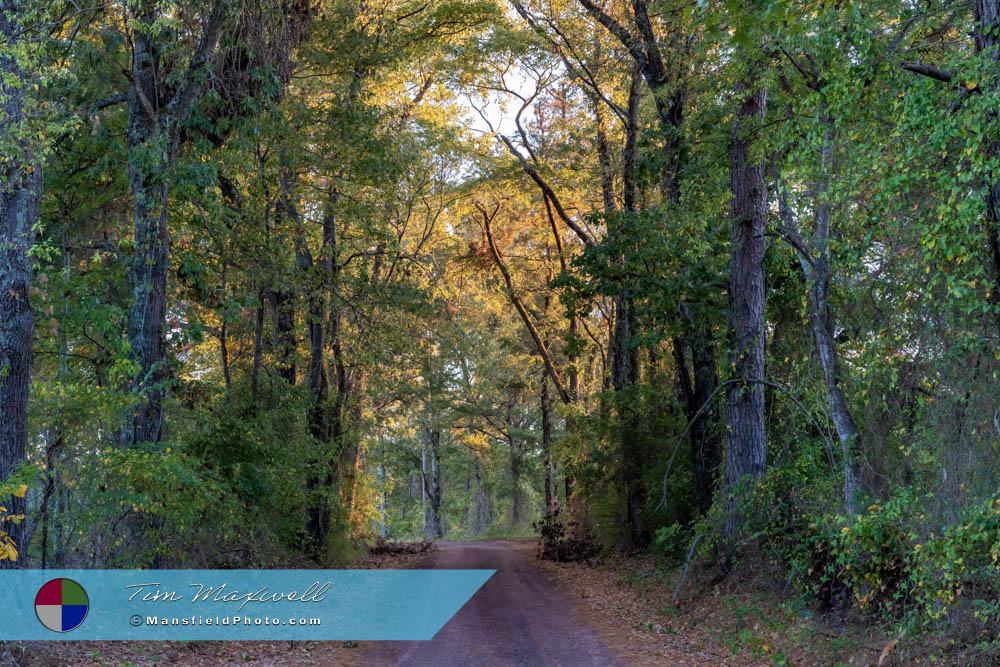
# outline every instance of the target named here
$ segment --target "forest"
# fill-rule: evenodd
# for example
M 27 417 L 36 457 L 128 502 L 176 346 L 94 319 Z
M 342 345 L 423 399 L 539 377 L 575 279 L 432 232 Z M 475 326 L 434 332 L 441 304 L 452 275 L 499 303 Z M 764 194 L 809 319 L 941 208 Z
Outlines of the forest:
M 566 561 L 608 552 L 643 553 L 735 577 L 754 563 L 824 609 L 844 609 L 911 634 L 934 630 L 1000 655 L 1000 56 L 999 0 L 0 0 L 0 568 L 243 568 L 344 566 L 367 544 L 412 540 L 489 540 L 540 535 L 545 556 Z

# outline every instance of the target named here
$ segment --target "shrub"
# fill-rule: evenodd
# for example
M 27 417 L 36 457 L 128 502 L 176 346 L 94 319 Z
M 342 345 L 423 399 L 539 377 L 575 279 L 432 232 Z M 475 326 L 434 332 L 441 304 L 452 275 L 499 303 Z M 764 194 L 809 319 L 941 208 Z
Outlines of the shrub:
M 574 529 L 578 527 L 574 522 L 570 522 L 568 526 L 564 526 L 559 516 L 561 512 L 558 507 L 546 513 L 545 517 L 540 521 L 533 523 L 533 527 L 539 535 L 539 558 L 564 562 L 585 560 L 594 556 L 599 552 L 599 547 L 593 537 L 584 531 L 574 535 L 566 536 L 566 528 Z

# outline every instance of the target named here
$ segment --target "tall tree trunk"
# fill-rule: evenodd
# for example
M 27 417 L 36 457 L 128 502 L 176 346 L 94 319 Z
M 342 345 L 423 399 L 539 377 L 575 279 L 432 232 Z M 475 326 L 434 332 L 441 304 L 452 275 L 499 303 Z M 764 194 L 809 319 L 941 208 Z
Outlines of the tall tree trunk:
M 686 62 L 676 60 L 668 66 L 650 18 L 648 0 L 631 0 L 633 27 L 628 29 L 591 0 L 577 0 L 585 10 L 624 46 L 652 94 L 662 141 L 661 147 L 663 163 L 660 186 L 664 200 L 674 205 L 679 204 L 681 167 L 685 164 L 686 154 L 682 133 L 687 92 L 685 79 L 687 75 Z M 698 354 L 692 358 L 695 377 L 707 382 L 715 377 L 715 355 L 710 326 L 699 322 L 690 332 L 693 337 L 706 333 Z M 718 444 L 711 428 L 705 428 L 700 435 L 703 439 L 695 445 L 697 450 L 704 450 L 710 457 Z M 706 395 L 711 395 L 715 387 L 713 383 Z M 628 207 L 628 192 L 626 188 L 626 207 Z M 682 52 L 679 58 L 686 58 Z
M 143 442 L 159 442 L 162 436 L 164 383 L 167 377 L 165 365 L 165 344 L 167 273 L 169 267 L 168 196 L 169 171 L 175 156 L 182 126 L 194 101 L 201 95 L 203 70 L 211 62 L 218 44 L 228 3 L 217 0 L 205 20 L 201 39 L 182 78 L 178 82 L 173 97 L 161 108 L 162 55 L 155 33 L 143 27 L 131 31 L 133 48 L 131 69 L 126 73 L 131 83 L 128 105 L 127 141 L 130 185 L 133 197 L 135 254 L 130 272 L 131 303 L 128 330 L 131 353 L 139 368 L 131 388 L 140 402 L 127 415 L 118 439 L 121 447 L 130 447 Z M 160 16 L 155 0 L 136 0 L 127 4 L 131 20 L 142 26 L 151 26 Z
M 605 211 L 610 212 L 616 210 L 614 195 L 614 175 L 608 141 L 604 126 L 604 117 L 602 111 L 602 103 L 596 94 L 590 96 L 594 110 L 597 140 L 597 148 L 598 164 L 600 169 L 602 198 Z M 548 206 L 548 198 L 545 202 Z M 551 219 L 551 209 L 549 215 Z
M 251 373 L 251 394 L 255 410 L 259 403 L 259 379 L 263 356 L 264 301 L 262 289 L 258 288 L 257 291 L 258 299 L 258 303 L 255 309 L 255 321 L 253 345 L 253 355 Z
M 424 536 L 426 540 L 435 540 L 443 537 L 443 529 L 440 512 L 441 500 L 441 486 L 439 448 L 441 432 L 435 428 L 425 428 L 425 452 L 429 453 L 429 471 L 425 470 L 424 479 L 424 485 L 427 502 L 425 509 Z
M 268 295 L 272 303 L 274 331 L 273 340 L 277 365 L 278 375 L 291 385 L 296 384 L 297 374 L 296 353 L 297 343 L 295 325 L 296 294 L 290 289 L 269 290 Z
M 728 497 L 725 535 L 733 539 L 739 531 L 739 484 L 748 477 L 760 477 L 765 473 L 767 453 L 764 414 L 764 387 L 757 381 L 764 378 L 765 335 L 764 316 L 766 293 L 764 266 L 767 198 L 763 159 L 752 159 L 751 126 L 763 121 L 767 95 L 760 84 L 756 66 L 752 66 L 737 92 L 740 98 L 730 144 L 732 207 L 729 286 L 731 351 L 730 364 L 734 379 L 745 379 L 749 382 L 734 384 L 729 391 L 725 470 Z
M 422 530 L 425 534 L 427 530 L 427 474 L 427 438 L 421 439 L 421 473 L 420 477 L 421 489 L 421 504 Z
M 552 451 L 552 437 L 551 408 L 548 386 L 548 378 L 543 371 L 540 382 L 540 407 L 541 415 L 545 497 L 545 511 L 547 515 L 555 509 L 554 471 Z
M 228 265 L 224 261 L 222 269 L 221 285 L 222 301 L 223 305 L 222 309 L 219 339 L 220 351 L 220 357 L 227 400 L 230 394 L 231 386 L 230 356 L 228 346 L 228 315 L 226 305 L 228 299 L 227 292 L 227 273 Z
M 623 288 L 614 298 L 614 325 L 610 343 L 611 380 L 615 393 L 626 507 L 626 542 L 629 547 L 643 547 L 649 541 L 641 521 L 641 512 L 647 493 L 643 479 L 643 473 L 646 463 L 639 436 L 640 429 L 633 396 L 627 394 L 639 381 L 639 362 L 638 347 L 634 339 L 636 334 L 635 309 L 631 292 Z M 624 216 L 637 213 L 636 170 L 641 76 L 637 67 L 633 74 L 629 95 L 625 144 L 623 152 L 623 188 Z M 626 232 L 619 223 L 608 230 L 622 242 L 626 242 Z M 618 261 L 623 272 L 627 270 L 628 254 L 623 254 Z
M 639 372 L 637 347 L 632 339 L 634 335 L 634 307 L 628 294 L 619 294 L 615 299 L 615 323 L 612 337 L 611 364 L 612 384 L 615 394 L 619 437 L 622 455 L 622 469 L 626 506 L 626 542 L 629 547 L 643 547 L 649 541 L 642 523 L 641 512 L 648 493 L 643 480 L 643 473 L 647 463 L 643 456 L 638 413 L 634 402 L 636 397 L 629 394 L 629 390 L 637 384 Z
M 484 478 L 485 471 L 483 465 L 477 457 L 473 463 L 475 479 L 475 487 L 473 501 L 473 508 L 468 526 L 469 534 L 473 536 L 481 535 L 492 524 L 492 512 L 489 488 L 486 484 Z
M 378 477 L 380 487 L 379 494 L 379 535 L 383 540 L 387 538 L 388 534 L 387 519 L 387 502 L 386 495 L 387 477 L 384 459 L 384 449 L 382 455 L 383 460 L 379 462 Z
M 567 360 L 568 370 L 568 397 L 573 401 L 577 401 L 579 388 L 579 373 L 577 368 L 578 356 L 575 350 L 575 344 L 578 328 L 578 319 L 572 315 L 569 319 L 568 330 Z M 561 237 L 553 213 L 550 201 L 546 195 L 544 201 L 561 268 L 564 273 L 568 271 L 568 266 Z M 610 160 L 606 165 L 602 159 L 602 183 L 607 183 L 601 187 L 605 190 L 605 207 L 614 207 L 613 195 L 610 186 L 613 179 L 605 175 L 610 175 Z M 565 501 L 569 510 L 569 501 L 572 494 L 572 480 L 573 476 L 572 463 L 567 459 L 563 464 L 565 491 Z M 604 133 L 600 131 L 599 136 L 599 142 Z M 550 463 L 554 467 L 554 462 Z
M 38 219 L 42 169 L 34 161 L 30 146 L 22 144 L 7 147 L 8 152 L 0 163 L 0 481 L 4 481 L 25 458 L 27 442 L 27 413 L 34 329 L 34 319 L 31 307 L 31 264 L 28 253 L 35 241 L 35 224 Z M 0 138 L 17 137 L 24 119 L 24 87 L 28 79 L 13 55 L 21 41 L 21 1 L 0 0 L 0 36 L 6 46 L 0 53 Z M 20 552 L 26 552 L 26 545 L 22 544 L 26 522 L 14 523 L 6 521 L 4 528 Z M 0 498 L 10 515 L 24 515 L 27 506 L 23 497 Z M 20 563 L 0 559 L 0 568 L 16 567 Z
M 298 344 L 295 327 L 297 294 L 294 289 L 282 286 L 268 289 L 267 293 L 272 305 L 273 319 L 273 346 L 276 358 L 278 375 L 291 385 L 296 384 L 297 374 L 297 365 L 296 352 Z M 301 224 L 295 198 L 295 178 L 290 168 L 282 168 L 278 201 L 275 210 L 275 219 L 290 221 L 297 227 Z M 299 270 L 303 270 L 303 266 L 298 266 Z M 310 355 L 315 351 L 311 347 Z
M 987 63 L 992 74 L 992 81 L 985 85 L 996 86 L 996 78 L 1000 76 L 1000 0 L 973 0 L 974 16 L 976 24 L 975 37 L 975 46 L 977 54 Z M 986 223 L 993 264 L 994 294 L 1000 294 L 1000 177 L 988 184 L 989 188 L 986 201 Z M 993 159 L 1000 157 L 1000 139 L 993 138 L 986 147 L 987 157 Z M 994 128 L 1000 118 L 995 109 L 990 109 L 987 120 Z M 996 136 L 996 129 L 989 136 Z
M 145 29 L 133 32 L 132 85 L 128 104 L 129 116 L 127 138 L 129 157 L 129 176 L 133 198 L 135 250 L 130 275 L 132 301 L 129 313 L 128 333 L 131 352 L 140 367 L 132 389 L 141 402 L 129 413 L 121 439 L 122 446 L 128 447 L 143 442 L 160 442 L 163 422 L 162 399 L 166 371 L 164 364 L 166 296 L 169 244 L 167 224 L 168 218 L 168 168 L 171 158 L 159 116 L 157 78 L 161 56 L 157 41 Z M 130 3 L 132 19 L 145 24 L 152 24 L 158 15 L 154 2 Z
M 310 354 L 307 375 L 307 387 L 311 397 L 309 416 L 310 432 L 317 450 L 311 461 L 312 469 L 307 480 L 307 487 L 310 497 L 306 529 L 315 556 L 321 557 L 325 552 L 331 525 L 331 484 L 333 464 L 329 450 L 329 444 L 334 432 L 340 429 L 339 415 L 328 409 L 327 402 L 329 387 L 325 364 L 325 326 L 327 314 L 326 282 L 331 270 L 335 239 L 329 230 L 333 223 L 333 213 L 328 209 L 324 216 L 324 230 L 321 257 L 314 261 L 304 239 L 298 240 L 297 263 L 307 278 L 307 328 Z
M 336 395 L 332 409 L 334 426 L 330 442 L 334 460 L 334 467 L 327 483 L 330 488 L 338 491 L 338 518 L 344 528 L 353 503 L 360 448 L 361 443 L 357 434 L 350 425 L 360 423 L 363 405 L 360 399 L 364 391 L 366 375 L 350 369 L 345 347 L 344 328 L 345 318 L 342 305 L 345 300 L 341 285 L 340 244 L 334 218 L 330 217 L 325 233 L 329 236 L 330 257 L 329 326 L 330 334 L 329 339 L 332 362 L 332 373 L 336 383 Z M 333 204 L 339 199 L 339 193 L 334 193 Z
M 674 337 L 673 350 L 680 394 L 688 422 L 695 420 L 690 429 L 690 438 L 692 445 L 692 466 L 698 511 L 704 514 L 710 510 L 713 501 L 715 480 L 723 457 L 720 441 L 715 431 L 716 413 L 710 409 L 699 415 L 698 411 L 710 397 L 718 382 L 715 360 L 715 348 L 711 341 L 711 331 L 699 335 Z M 690 373 L 687 361 L 687 349 L 691 352 Z
M 511 528 L 515 530 L 522 526 L 525 516 L 524 508 L 525 504 L 524 492 L 521 488 L 521 477 L 523 461 L 523 456 L 519 439 L 510 433 L 512 426 L 508 425 L 507 430 L 507 437 L 509 448 L 509 468 L 511 487 L 511 503 L 510 518 Z
M 714 498 L 714 491 L 723 456 L 721 440 L 717 426 L 719 413 L 709 408 L 692 428 L 690 436 L 693 448 L 694 475 L 698 489 L 699 508 L 704 514 L 710 509 Z M 696 405 L 689 414 L 689 419 L 694 417 L 698 408 L 710 399 L 718 384 L 718 375 L 716 361 L 716 349 L 710 324 L 703 324 L 703 328 L 692 336 L 690 343 L 694 381 L 694 401 Z

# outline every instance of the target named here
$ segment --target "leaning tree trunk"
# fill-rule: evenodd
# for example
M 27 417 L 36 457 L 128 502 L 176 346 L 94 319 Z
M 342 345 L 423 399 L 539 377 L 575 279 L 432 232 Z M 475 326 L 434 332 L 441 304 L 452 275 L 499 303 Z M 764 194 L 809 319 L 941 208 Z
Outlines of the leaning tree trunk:
M 852 416 L 843 387 L 838 352 L 828 309 L 825 304 L 825 294 L 820 297 L 817 283 L 810 291 L 811 319 L 817 351 L 822 365 L 830 414 L 842 448 L 844 476 L 844 501 L 845 511 L 850 515 L 856 512 L 860 493 L 861 477 L 856 453 L 861 449 L 860 432 Z
M 844 475 L 844 506 L 847 514 L 855 514 L 861 490 L 859 454 L 863 449 L 863 443 L 843 387 L 843 378 L 835 334 L 834 322 L 829 305 L 829 292 L 832 275 L 829 246 L 832 220 L 832 205 L 829 199 L 832 179 L 835 131 L 834 124 L 824 109 L 821 113 L 821 118 L 826 127 L 821 152 L 821 172 L 818 179 L 814 206 L 815 222 L 813 237 L 813 256 L 806 247 L 788 199 L 787 188 L 781 192 L 778 204 L 779 214 L 785 227 L 782 231 L 792 240 L 806 281 L 809 286 L 809 319 L 823 374 L 829 412 L 841 444 Z
M 725 534 L 731 539 L 739 532 L 739 485 L 749 477 L 762 477 L 766 467 L 766 441 L 764 417 L 764 386 L 757 381 L 763 379 L 765 347 L 764 312 L 766 298 L 764 269 L 767 194 L 763 160 L 751 158 L 752 142 L 748 134 L 751 125 L 763 120 L 767 95 L 760 84 L 756 71 L 752 66 L 739 91 L 741 99 L 730 143 L 732 206 L 729 289 L 731 350 L 730 365 L 734 379 L 747 381 L 734 384 L 729 392 L 725 469 L 725 477 L 728 495 Z
M 822 365 L 829 409 L 841 445 L 844 476 L 844 496 L 845 510 L 849 515 L 855 513 L 861 489 L 860 467 L 858 463 L 858 454 L 862 445 L 859 430 L 852 416 L 844 389 L 839 357 L 834 332 L 834 326 L 828 303 L 831 275 L 829 245 L 832 213 L 829 199 L 833 161 L 834 123 L 823 112 L 823 120 L 827 125 L 822 152 L 822 169 L 816 212 L 815 244 L 817 252 L 811 276 L 806 262 L 801 262 L 810 284 L 811 322 L 818 354 Z
M 39 204 L 41 171 L 33 159 L 29 145 L 20 138 L 24 116 L 24 87 L 26 76 L 13 54 L 21 40 L 21 28 L 18 22 L 22 9 L 20 1 L 0 0 L 0 37 L 5 46 L 0 52 L 0 144 L 6 159 L 0 161 L 0 483 L 24 460 L 27 443 L 27 412 L 34 326 L 31 304 L 31 263 L 27 254 L 33 244 Z M 18 550 L 24 551 L 23 539 L 26 522 L 5 522 L 3 526 Z M 10 515 L 24 515 L 27 506 L 23 497 L 0 498 Z M 0 568 L 15 566 L 14 561 L 0 559 Z

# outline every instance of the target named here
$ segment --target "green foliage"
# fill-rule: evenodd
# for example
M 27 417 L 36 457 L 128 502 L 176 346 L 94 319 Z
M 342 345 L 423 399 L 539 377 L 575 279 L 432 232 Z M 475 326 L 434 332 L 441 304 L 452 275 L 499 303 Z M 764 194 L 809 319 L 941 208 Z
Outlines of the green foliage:
M 160 143 L 128 151 L 128 84 L 119 71 L 132 54 L 128 30 L 147 32 L 163 44 L 163 96 L 169 98 L 188 60 L 204 7 L 187 0 L 156 2 L 155 20 L 123 26 L 117 8 L 27 3 L 40 28 L 10 55 L 33 73 L 26 120 L 0 135 L 0 157 L 29 149 L 46 163 L 31 300 L 36 322 L 28 459 L 38 475 L 4 481 L 0 495 L 24 492 L 40 526 L 18 558 L 50 565 L 270 566 L 302 559 L 346 564 L 365 540 L 419 538 L 428 522 L 435 466 L 441 479 L 440 518 L 446 539 L 525 535 L 535 520 L 551 556 L 632 541 L 624 520 L 633 502 L 644 540 L 663 563 L 679 565 L 692 547 L 703 562 L 724 565 L 744 547 L 812 600 L 916 630 L 958 626 L 967 617 L 997 628 L 997 483 L 998 295 L 986 193 L 998 177 L 996 70 L 969 39 L 976 20 L 965 5 L 945 12 L 887 0 L 860 3 L 742 2 L 650 2 L 651 28 L 669 79 L 653 92 L 625 45 L 575 1 L 525 0 L 514 10 L 497 2 L 325 2 L 301 35 L 268 5 L 234 4 L 202 96 L 184 121 L 176 158 L 164 167 Z M 768 475 L 739 489 L 722 489 L 714 469 L 714 505 L 704 513 L 695 490 L 695 446 L 688 436 L 674 449 L 691 416 L 692 341 L 712 351 L 701 378 L 726 379 L 732 120 L 751 68 L 768 94 L 767 117 L 747 130 L 769 181 L 765 379 Z M 165 426 L 161 442 L 122 451 L 116 434 L 125 414 L 144 399 L 129 390 L 138 368 L 127 343 L 135 238 L 129 171 L 154 168 L 169 187 Z M 817 316 L 830 326 L 848 409 L 861 433 L 855 453 L 866 501 L 854 516 L 843 515 L 844 465 L 814 327 Z M 705 406 L 710 438 L 724 442 L 725 391 Z M 305 519 L 316 506 L 327 510 L 328 543 L 310 545 Z M 636 36 L 637 2 L 597 2 Z M 903 58 L 950 71 L 949 85 L 900 67 Z M 611 377 L 621 349 L 637 359 L 636 382 Z M 813 269 L 828 268 L 822 313 L 812 313 Z M 746 529 L 731 541 L 723 529 L 733 495 Z M 663 182 L 673 145 L 679 150 L 676 193 Z M 664 103 L 677 105 L 674 130 L 663 124 Z M 633 316 L 625 341 L 614 339 L 625 312 Z M 545 508 L 546 477 L 557 509 Z
M 747 503 L 759 508 L 754 523 L 758 531 L 751 536 L 767 546 L 803 593 L 820 600 L 826 608 L 854 607 L 862 614 L 895 622 L 911 633 L 943 627 L 945 623 L 972 616 L 982 622 L 997 623 L 992 601 L 1000 588 L 1000 569 L 997 564 L 1000 535 L 1000 503 L 995 499 L 964 506 L 954 522 L 940 528 L 933 518 L 934 494 L 920 493 L 911 487 L 901 488 L 883 502 L 875 502 L 854 518 L 823 510 L 818 495 L 808 502 L 800 494 L 783 492 L 793 480 L 779 470 L 770 471 L 767 481 L 756 488 Z
M 18 497 L 24 498 L 37 476 L 37 469 L 22 464 L 4 480 L 0 481 L 0 498 Z M 7 529 L 12 524 L 22 523 L 25 519 L 24 514 L 14 514 L 6 507 L 0 506 L 0 561 L 4 560 L 17 561 L 19 557 L 18 546 L 11 537 Z
M 656 530 L 649 550 L 663 559 L 668 565 L 675 565 L 682 563 L 686 556 L 686 549 L 690 547 L 692 537 L 690 531 L 677 522 L 668 526 L 662 526 Z

